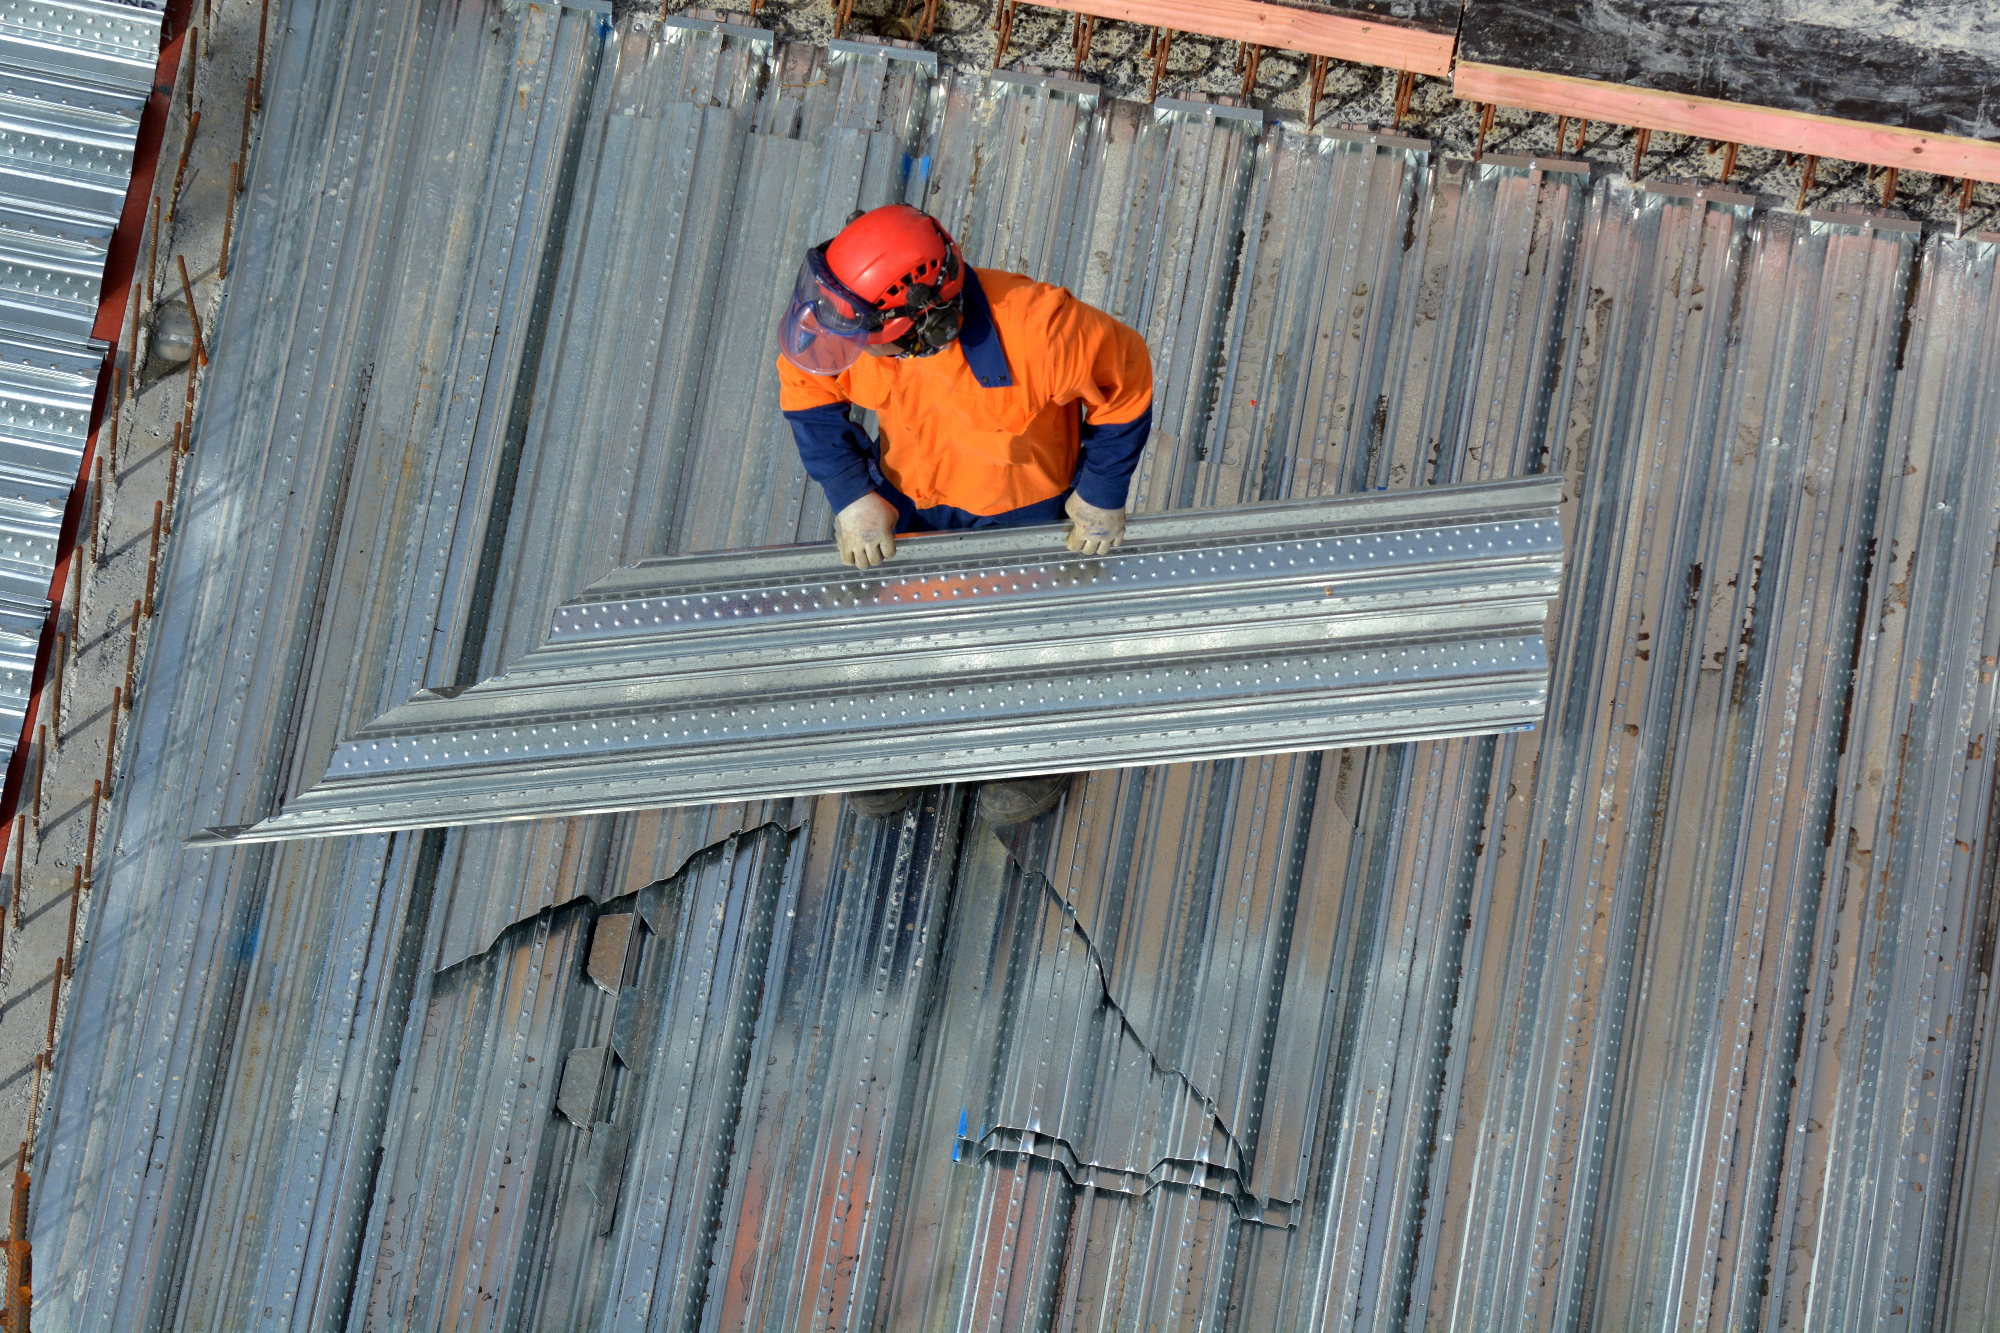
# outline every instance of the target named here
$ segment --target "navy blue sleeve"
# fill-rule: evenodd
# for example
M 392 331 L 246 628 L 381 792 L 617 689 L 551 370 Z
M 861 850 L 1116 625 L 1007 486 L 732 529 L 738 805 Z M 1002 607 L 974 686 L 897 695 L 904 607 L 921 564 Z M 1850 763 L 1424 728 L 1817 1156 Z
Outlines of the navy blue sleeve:
M 861 427 L 850 419 L 848 404 L 834 402 L 807 409 L 783 412 L 791 427 L 804 468 L 822 488 L 835 515 L 875 488 L 868 470 L 869 442 Z
M 1153 410 L 1149 407 L 1131 423 L 1098 426 L 1085 422 L 1080 429 L 1081 460 L 1073 489 L 1086 502 L 1101 509 L 1121 509 L 1125 506 L 1130 480 L 1150 433 Z

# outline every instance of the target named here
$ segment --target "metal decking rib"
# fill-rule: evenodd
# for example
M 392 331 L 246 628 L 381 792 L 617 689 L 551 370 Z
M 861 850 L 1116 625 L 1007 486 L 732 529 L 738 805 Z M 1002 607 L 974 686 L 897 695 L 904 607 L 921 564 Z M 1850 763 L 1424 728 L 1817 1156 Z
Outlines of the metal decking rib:
M 1558 482 L 1529 481 L 1137 519 L 1123 548 L 1101 557 L 1046 557 L 1053 529 L 915 539 L 892 570 L 829 573 L 826 548 L 672 557 L 621 571 L 556 610 L 550 638 L 493 679 L 395 707 L 336 746 L 327 774 L 269 821 L 225 836 L 254 839 L 603 811 L 867 786 L 888 760 L 912 783 L 1061 768 L 1086 752 L 1098 766 L 1498 730 L 1533 725 L 1546 703 L 1541 627 L 1562 575 Z
M 1859 217 L 1796 218 L 1714 189 L 1640 187 L 1566 163 L 1441 160 L 1420 143 L 1111 101 L 1074 81 L 931 67 L 859 44 L 828 53 L 731 26 L 517 6 L 296 0 L 273 52 L 271 96 L 175 546 L 91 936 L 80 958 L 36 1176 L 36 1272 L 36 1320 L 76 1328 L 234 1327 L 245 1309 L 316 1326 L 1216 1328 L 1864 1327 L 1897 1302 L 1907 1323 L 1985 1328 L 1993 1288 L 1989 798 L 1994 775 L 1995 241 L 1921 236 Z M 829 522 L 769 395 L 770 321 L 803 245 L 888 199 L 926 203 L 985 261 L 1057 281 L 1142 328 L 1160 355 L 1159 427 L 1135 495 L 1146 517 L 1545 475 L 1559 500 L 1572 575 L 1547 626 L 1554 700 L 1536 731 L 1085 772 L 1048 819 L 997 836 L 967 784 L 943 783 L 889 821 L 824 795 L 269 846 L 182 848 L 183 836 L 294 802 L 346 743 L 422 686 L 466 699 L 536 656 L 558 612 L 617 569 L 616 598 L 698 553 L 823 539 Z M 548 663 L 622 660 L 579 620 Z

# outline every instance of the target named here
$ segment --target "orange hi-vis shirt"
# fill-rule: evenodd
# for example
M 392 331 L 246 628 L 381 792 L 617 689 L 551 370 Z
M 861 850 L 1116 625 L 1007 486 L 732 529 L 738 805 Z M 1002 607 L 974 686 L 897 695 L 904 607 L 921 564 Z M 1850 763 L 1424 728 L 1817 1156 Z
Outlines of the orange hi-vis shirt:
M 925 358 L 863 357 L 847 370 L 832 376 L 814 376 L 779 358 L 781 409 L 789 413 L 842 404 L 856 404 L 878 414 L 879 471 L 920 508 L 945 505 L 981 515 L 994 515 L 1051 499 L 1075 485 L 1087 501 L 1107 507 L 1122 507 L 1131 464 L 1091 489 L 1079 478 L 1080 410 L 1093 430 L 1150 419 L 1152 373 L 1148 349 L 1140 334 L 1064 290 L 1012 273 L 968 267 L 961 336 L 944 350 Z M 836 510 L 853 497 L 835 495 L 827 488 Z

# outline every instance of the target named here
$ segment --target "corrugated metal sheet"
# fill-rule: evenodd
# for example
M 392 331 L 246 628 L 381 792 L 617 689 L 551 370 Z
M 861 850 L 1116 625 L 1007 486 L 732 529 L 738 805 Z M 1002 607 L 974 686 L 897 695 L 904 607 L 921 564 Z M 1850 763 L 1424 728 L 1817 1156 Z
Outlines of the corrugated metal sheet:
M 1080 758 L 1103 768 L 1527 729 L 1546 709 L 1548 665 L 1542 629 L 1564 569 L 1557 479 L 1522 480 L 1134 519 L 1119 550 L 1084 558 L 1061 551 L 1056 528 L 930 535 L 905 542 L 892 567 L 863 572 L 834 565 L 822 545 L 654 558 L 615 573 L 556 610 L 548 638 L 487 682 L 410 699 L 337 743 L 328 772 L 266 821 L 203 836 L 249 842 L 626 810 L 676 803 L 869 789 L 892 769 L 906 786 L 1071 771 Z
M 2000 621 L 1991 603 L 2000 516 L 2000 406 L 1993 353 L 2000 322 L 1995 237 L 1976 245 L 1931 245 L 1911 308 L 1897 399 L 1889 416 L 1872 577 L 1862 609 L 1861 639 L 1830 845 L 1844 852 L 1808 963 L 1818 1033 L 1801 1058 L 1793 1117 L 1806 1142 L 1789 1165 L 1777 1196 L 1792 1250 L 1809 1280 L 1786 1284 L 1782 1317 L 1816 1327 L 1850 1329 L 1902 1321 L 1919 1328 L 1937 1319 L 1941 1257 L 1952 1229 L 1992 1231 L 1995 1218 L 1965 1209 L 1982 1196 L 1958 1159 L 1969 1057 L 1994 1058 L 1973 1042 L 1983 1018 L 1992 946 L 1995 665 L 2000 659 Z
M 93 0 L 7 0 L 0 4 L 0 764 L 13 752 L 24 725 L 63 513 L 80 468 L 104 345 L 91 338 L 110 237 L 125 200 L 141 111 L 151 91 L 161 23 L 160 12 Z
M 1224 108 L 1108 103 L 1078 84 L 939 69 L 919 52 L 779 48 L 752 30 L 512 5 L 298 2 L 278 53 L 241 254 L 217 347 L 98 920 L 79 965 L 36 1178 L 36 1318 L 64 1327 L 608 1327 L 1925 1327 L 1984 1327 L 1994 1291 L 1990 1010 L 1996 396 L 1994 238 L 1939 239 L 1860 217 L 1793 218 L 1729 193 L 1596 180 L 1572 163 L 1447 162 L 1402 139 L 1310 136 Z M 184 834 L 270 808 L 321 771 L 335 740 L 416 689 L 495 675 L 582 586 L 641 556 L 822 536 L 827 519 L 774 414 L 769 326 L 799 249 L 863 203 L 924 200 L 983 258 L 1058 279 L 1146 332 L 1163 373 L 1139 503 L 1147 512 L 1550 472 L 1564 478 L 1572 571 L 1553 629 L 1556 699 L 1536 733 L 1079 775 L 1056 814 L 996 838 L 969 790 L 942 786 L 894 821 L 859 820 L 834 797 L 263 848 L 182 849 Z
M 156 629 L 110 858 L 113 879 L 92 934 L 107 942 L 91 982 L 79 966 L 55 1102 L 80 1098 L 88 1116 L 53 1115 L 40 1142 L 39 1193 L 83 1205 L 38 1213 L 39 1271 L 66 1279 L 37 1286 L 38 1318 L 82 1328 L 234 1322 L 248 1308 L 324 1324 L 344 1310 L 370 1194 L 351 1166 L 375 1158 L 438 852 L 382 838 L 270 857 L 182 852 L 172 831 L 199 812 L 283 785 L 297 753 L 323 755 L 335 734 L 416 687 L 434 656 L 456 661 L 456 642 L 432 642 L 441 596 L 465 592 L 464 558 L 484 548 L 466 484 L 498 473 L 542 285 L 603 43 L 600 16 L 541 8 L 386 3 L 295 11 L 275 54 L 236 268 L 196 429 L 209 446 L 193 458 Z
M 1561 443 L 1601 542 L 1571 573 L 1605 590 L 1595 606 L 1573 596 L 1557 658 L 1573 665 L 1545 738 L 1516 859 L 1500 897 L 1513 947 L 1493 960 L 1505 980 L 1472 1017 L 1491 1055 L 1460 1119 L 1477 1146 L 1445 1207 L 1458 1223 L 1442 1254 L 1433 1297 L 1461 1318 L 1670 1327 L 1736 1322 L 1755 1309 L 1767 1275 L 1768 1220 L 1803 998 L 1798 969 L 1815 911 L 1862 571 L 1866 565 L 1899 315 L 1896 299 L 1916 252 L 1911 234 L 1754 215 L 1747 198 L 1660 192 L 1607 198 L 1584 239 L 1582 324 L 1567 396 L 1580 430 Z

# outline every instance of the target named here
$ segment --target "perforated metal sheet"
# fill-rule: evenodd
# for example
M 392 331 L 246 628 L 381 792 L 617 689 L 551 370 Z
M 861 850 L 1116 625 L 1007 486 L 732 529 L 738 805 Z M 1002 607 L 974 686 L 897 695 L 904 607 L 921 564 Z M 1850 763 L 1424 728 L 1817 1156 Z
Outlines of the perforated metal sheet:
M 0 506 L 0 597 L 13 612 L 0 629 L 0 763 L 14 750 L 29 696 L 33 660 L 55 561 L 55 534 L 79 469 L 104 347 L 92 339 L 109 238 L 125 201 L 141 109 L 149 95 L 158 54 L 161 14 L 155 10 L 91 0 L 0 0 Z
M 618 573 L 556 611 L 549 641 L 488 682 L 396 707 L 336 745 L 326 776 L 269 820 L 223 837 L 258 840 L 784 796 L 878 785 L 886 764 L 906 784 L 1255 754 L 1531 727 L 1546 705 L 1547 659 L 1540 632 L 1561 577 L 1560 485 L 1551 479 L 1137 519 L 1123 546 L 1102 557 L 1050 556 L 1057 529 L 933 536 L 904 542 L 892 563 L 866 573 L 842 568 L 827 547 L 658 559 Z

